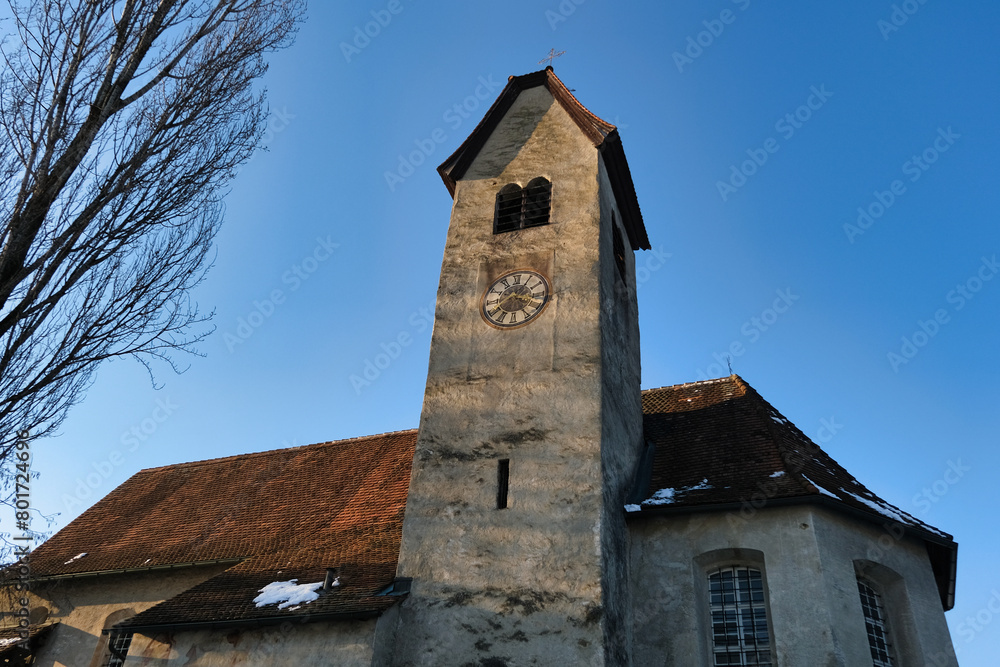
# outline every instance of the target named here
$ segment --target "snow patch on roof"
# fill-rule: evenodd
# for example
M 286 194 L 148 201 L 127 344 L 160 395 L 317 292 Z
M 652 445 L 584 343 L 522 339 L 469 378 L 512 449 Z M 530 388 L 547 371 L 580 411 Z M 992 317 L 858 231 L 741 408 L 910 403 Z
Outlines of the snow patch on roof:
M 279 609 L 311 602 L 319 597 L 317 590 L 323 586 L 323 582 L 297 584 L 297 578 L 287 581 L 273 582 L 258 590 L 260 594 L 253 600 L 258 608 L 271 604 L 277 604 Z M 339 578 L 333 582 L 333 586 L 339 586 Z
M 777 478 L 782 476 L 786 474 L 787 473 L 783 470 L 779 470 L 768 476 L 771 478 Z
M 803 478 L 817 489 L 820 494 L 824 495 L 840 500 L 839 496 L 831 492 L 825 488 L 821 485 L 815 482 L 805 475 L 802 475 Z
M 674 488 L 665 488 L 657 491 L 649 498 L 643 501 L 641 505 L 657 505 L 673 503 L 676 491 Z
M 64 565 L 68 565 L 79 559 L 88 555 L 87 552 L 83 552 L 73 557 L 64 563 Z
M 885 501 L 878 498 L 867 498 L 851 492 L 844 489 L 840 489 L 846 494 L 869 507 L 884 516 L 905 525 L 916 526 L 938 535 L 945 536 L 946 534 L 939 530 L 916 520 L 904 514 Z
M 20 637 L 14 637 L 12 638 L 8 638 L 0 639 L 0 647 L 4 647 L 19 643 L 24 639 Z
M 651 506 L 671 504 L 675 501 L 678 494 L 684 494 L 691 491 L 709 489 L 714 488 L 708 482 L 706 477 L 699 484 L 687 487 L 673 488 L 666 488 L 656 491 L 652 496 L 641 503 L 644 506 Z
M 947 537 L 946 533 L 906 515 L 882 499 L 875 497 L 866 497 L 843 488 L 839 486 L 838 491 L 849 497 L 870 508 L 880 515 L 902 524 L 917 527 L 943 537 Z M 820 494 L 834 498 L 842 502 L 845 500 L 803 475 L 804 479 L 816 487 Z

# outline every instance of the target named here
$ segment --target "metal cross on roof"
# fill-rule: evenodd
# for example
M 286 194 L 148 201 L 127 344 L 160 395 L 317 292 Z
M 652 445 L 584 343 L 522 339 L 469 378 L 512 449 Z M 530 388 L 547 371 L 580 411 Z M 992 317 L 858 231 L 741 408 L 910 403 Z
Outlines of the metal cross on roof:
M 565 49 L 564 51 L 556 52 L 554 48 L 552 48 L 549 53 L 547 57 L 540 60 L 538 64 L 544 64 L 548 60 L 548 66 L 551 66 L 553 60 L 561 55 L 565 54 Z

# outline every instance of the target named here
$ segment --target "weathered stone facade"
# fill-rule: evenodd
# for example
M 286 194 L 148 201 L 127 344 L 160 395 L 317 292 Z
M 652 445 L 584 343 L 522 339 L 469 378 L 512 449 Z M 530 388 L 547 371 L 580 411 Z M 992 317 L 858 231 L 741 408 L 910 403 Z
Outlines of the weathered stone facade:
M 635 318 L 635 291 L 620 280 L 612 254 L 612 223 L 621 219 L 599 153 L 544 85 L 521 92 L 457 185 L 439 289 L 426 390 L 403 532 L 399 575 L 414 578 L 414 589 L 402 606 L 396 665 L 458 665 L 490 658 L 517 664 L 606 664 L 622 664 L 628 660 L 626 560 L 622 506 L 641 445 L 638 334 Z M 481 295 L 499 275 L 514 269 L 532 269 L 548 277 L 553 294 L 542 316 L 524 327 L 503 331 L 485 324 L 479 312 Z M 492 233 L 497 190 L 508 183 L 525 184 L 539 175 L 554 183 L 550 225 L 501 234 Z M 497 461 L 509 460 L 509 507 L 496 509 Z

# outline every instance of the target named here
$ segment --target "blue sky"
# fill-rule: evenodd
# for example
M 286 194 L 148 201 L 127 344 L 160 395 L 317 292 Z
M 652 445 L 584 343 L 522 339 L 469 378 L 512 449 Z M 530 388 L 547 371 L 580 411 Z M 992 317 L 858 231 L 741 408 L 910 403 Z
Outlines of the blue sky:
M 554 70 L 585 106 L 619 127 L 654 252 L 637 253 L 644 388 L 727 375 L 725 359 L 772 404 L 866 484 L 892 503 L 955 536 L 960 545 L 956 609 L 948 615 L 962 665 L 992 665 L 1000 643 L 1000 575 L 994 566 L 1000 543 L 996 530 L 998 450 L 1000 251 L 996 178 L 1000 6 L 984 1 L 765 3 L 756 0 L 653 3 L 572 2 L 373 2 L 313 3 L 295 47 L 274 56 L 266 81 L 272 110 L 266 148 L 244 167 L 229 194 L 214 267 L 194 296 L 205 310 L 215 310 L 216 330 L 182 376 L 161 367 L 155 392 L 140 365 L 110 362 L 54 439 L 36 443 L 34 503 L 61 527 L 140 468 L 416 427 L 422 402 L 433 308 L 451 201 L 435 170 L 472 130 L 510 75 L 534 71 L 549 49 L 566 50 Z

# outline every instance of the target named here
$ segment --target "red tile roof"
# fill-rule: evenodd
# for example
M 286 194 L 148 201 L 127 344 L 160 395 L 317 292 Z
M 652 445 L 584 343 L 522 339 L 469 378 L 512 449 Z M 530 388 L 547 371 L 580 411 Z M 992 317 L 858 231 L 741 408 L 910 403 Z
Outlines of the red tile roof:
M 397 598 L 370 599 L 373 594 L 393 582 L 417 431 L 412 430 L 368 437 L 143 470 L 126 481 L 32 553 L 32 576 L 54 577 L 113 571 L 153 569 L 164 565 L 235 559 L 240 563 L 196 587 L 129 620 L 127 624 L 186 622 L 276 616 L 276 605 L 257 608 L 252 602 L 259 588 L 268 583 L 298 578 L 300 584 L 323 579 L 327 567 L 339 567 L 342 585 L 307 607 L 310 613 L 378 612 L 391 605 Z

